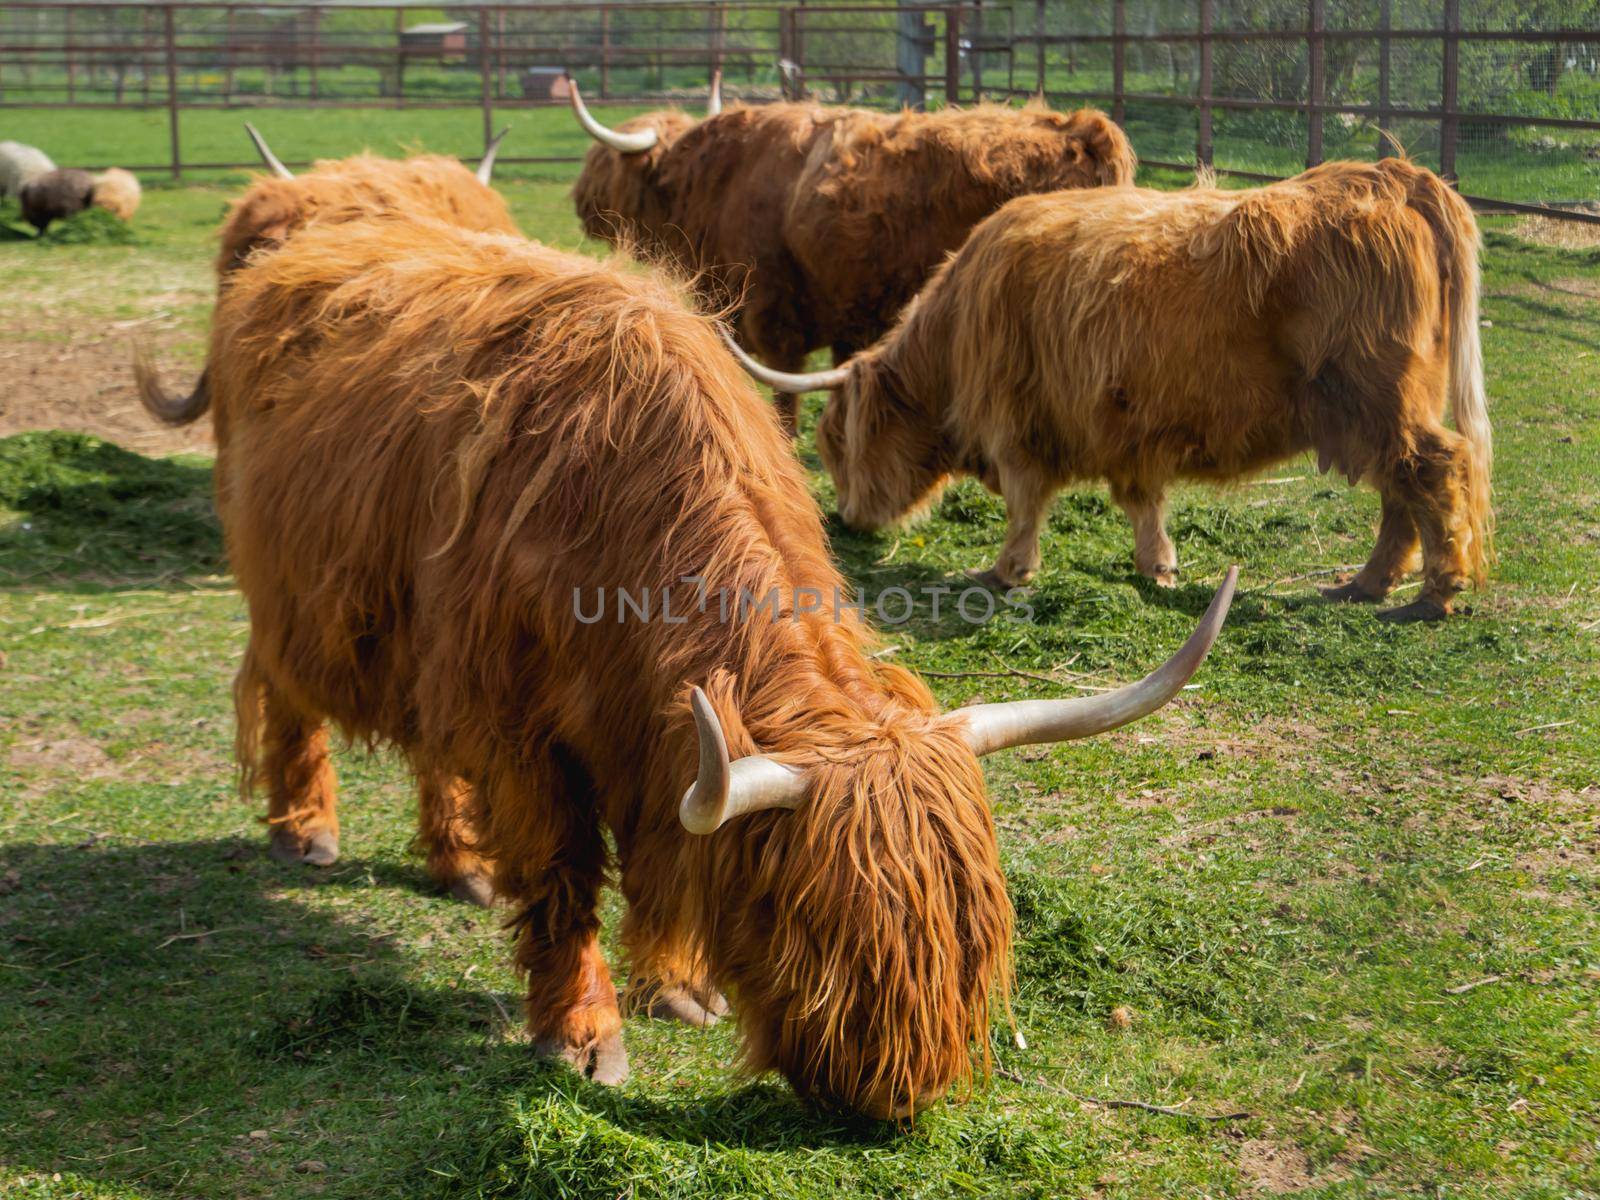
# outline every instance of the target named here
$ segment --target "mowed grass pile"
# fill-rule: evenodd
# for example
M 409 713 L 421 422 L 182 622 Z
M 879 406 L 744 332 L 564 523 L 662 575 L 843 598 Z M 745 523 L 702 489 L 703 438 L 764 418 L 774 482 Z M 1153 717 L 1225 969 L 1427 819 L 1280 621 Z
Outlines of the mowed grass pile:
M 256 815 L 232 790 L 230 680 L 246 634 L 244 607 L 226 572 L 204 458 L 150 459 L 84 436 L 37 432 L 0 443 L 0 1194 L 28 1197 L 668 1197 L 1317 1195 L 1584 1196 L 1600 1191 L 1600 951 L 1597 947 L 1600 681 L 1600 256 L 1515 242 L 1490 221 L 1484 335 L 1497 433 L 1500 561 L 1491 586 L 1442 627 L 1386 627 L 1367 609 L 1322 604 L 1312 586 L 1370 550 L 1377 502 L 1298 460 L 1236 490 L 1182 489 L 1172 505 L 1184 585 L 1165 593 L 1132 576 L 1130 531 L 1098 487 L 1064 494 L 1051 518 L 1031 620 L 969 626 L 945 608 L 883 631 L 898 661 L 925 671 L 946 703 L 1071 693 L 1142 674 L 1182 639 L 1230 561 L 1245 571 L 1228 630 L 1191 691 L 1157 717 L 1098 741 L 1001 755 L 985 762 L 1019 927 L 1015 1016 L 1029 1048 L 994 1030 L 998 1078 L 900 1130 L 808 1110 L 778 1080 L 741 1078 L 734 1032 L 628 1022 L 633 1078 L 609 1092 L 536 1060 L 518 1028 L 518 993 L 496 917 L 437 896 L 411 853 L 412 787 L 389 757 L 341 752 L 345 858 L 321 872 L 272 865 Z M 140 315 L 150 294 L 173 292 L 191 366 L 202 345 L 211 233 L 228 189 L 153 189 L 137 221 L 139 245 L 0 245 L 0 278 L 19 317 L 48 312 L 50 338 Z M 950 584 L 991 559 L 1002 537 L 1002 505 L 970 482 L 952 489 L 923 527 L 868 537 L 829 525 L 845 569 L 864 588 Z M 528 234 L 571 248 L 581 240 L 559 182 L 521 180 L 505 189 Z M 1252 1114 L 1224 1122 L 1092 1104 L 1086 1097 L 1137 1100 L 1194 1115 Z M 800 445 L 824 513 L 832 503 L 808 433 Z

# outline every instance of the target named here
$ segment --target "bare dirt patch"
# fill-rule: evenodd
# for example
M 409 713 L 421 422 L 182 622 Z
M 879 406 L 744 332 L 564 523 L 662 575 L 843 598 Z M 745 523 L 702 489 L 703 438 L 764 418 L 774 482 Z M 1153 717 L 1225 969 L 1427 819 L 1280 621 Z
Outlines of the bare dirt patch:
M 0 437 L 31 430 L 64 430 L 92 434 L 148 456 L 183 452 L 214 453 L 210 422 L 203 419 L 190 426 L 174 429 L 158 425 L 142 408 L 135 390 L 131 365 L 134 335 L 149 346 L 168 389 L 188 389 L 196 375 L 196 368 L 172 353 L 182 336 L 175 330 L 62 325 L 66 339 L 46 341 L 27 336 L 29 331 L 15 323 L 0 321 L 0 373 L 11 385 L 0 390 Z
M 1305 1189 L 1313 1183 L 1314 1178 L 1309 1156 L 1297 1146 L 1264 1139 L 1250 1139 L 1240 1145 L 1237 1158 L 1238 1168 L 1251 1188 L 1271 1194 L 1286 1194 Z

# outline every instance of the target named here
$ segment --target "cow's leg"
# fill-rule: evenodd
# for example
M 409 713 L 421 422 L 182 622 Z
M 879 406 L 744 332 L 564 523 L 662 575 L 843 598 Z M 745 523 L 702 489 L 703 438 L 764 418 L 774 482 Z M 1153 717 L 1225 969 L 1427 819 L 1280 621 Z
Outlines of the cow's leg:
M 270 856 L 281 862 L 326 866 L 336 862 L 339 852 L 339 825 L 336 812 L 337 790 L 335 774 L 328 757 L 328 739 L 321 720 L 296 711 L 284 694 L 269 685 L 263 691 L 260 730 L 261 749 L 259 774 L 269 793 Z
M 709 1027 L 728 1011 L 727 999 L 706 979 L 702 958 L 681 933 L 676 909 L 683 899 L 675 889 L 662 889 L 660 880 L 673 878 L 679 873 L 674 862 L 653 860 L 637 852 L 624 852 L 621 884 L 628 906 L 622 935 L 629 952 L 632 969 L 624 1010 L 660 1019 L 673 1019 L 695 1027 Z
M 1416 601 L 1377 614 L 1383 620 L 1402 622 L 1442 619 L 1449 614 L 1454 597 L 1467 586 L 1473 574 L 1468 552 L 1474 535 L 1468 511 L 1470 461 L 1465 438 L 1431 420 L 1427 426 L 1413 434 L 1413 450 L 1389 466 L 1389 479 L 1384 485 L 1386 494 L 1391 488 L 1408 507 L 1421 538 L 1424 581 Z
M 990 570 L 970 573 L 974 580 L 990 588 L 1009 588 L 1024 585 L 1034 577 L 1041 563 L 1039 536 L 1057 485 L 1033 463 L 1013 460 L 996 463 L 996 473 L 999 490 L 1007 508 L 1007 537 L 994 566 Z
M 739 326 L 740 334 L 745 349 L 773 369 L 789 373 L 804 372 L 809 348 L 792 298 L 785 291 L 773 291 L 757 278 L 750 281 Z M 790 393 L 774 392 L 773 401 L 785 431 L 792 439 L 798 435 L 798 396 Z
M 1415 567 L 1418 557 L 1419 535 L 1409 507 L 1398 495 L 1385 491 L 1382 501 L 1382 512 L 1377 540 L 1369 560 L 1355 577 L 1345 584 L 1321 589 L 1323 596 L 1334 601 L 1374 603 L 1385 597 Z
M 424 771 L 419 773 L 419 844 L 426 853 L 428 870 L 433 879 L 458 899 L 486 907 L 493 903 L 493 890 L 488 867 L 475 851 L 469 815 L 470 788 L 465 782 L 443 773 Z
M 1113 480 L 1111 487 L 1112 498 L 1124 511 L 1134 528 L 1136 569 L 1160 586 L 1171 587 L 1176 586 L 1178 571 L 1176 550 L 1165 529 L 1165 499 L 1163 489 Z
M 566 755 L 554 753 L 534 776 L 520 776 L 514 784 L 490 788 L 491 802 L 472 805 L 480 829 L 489 831 L 483 843 L 494 859 L 494 890 L 512 905 L 516 968 L 527 978 L 526 1010 L 529 1029 L 539 1053 L 562 1059 L 600 1084 L 619 1084 L 629 1073 L 617 996 L 598 942 L 598 901 L 608 854 L 599 822 L 598 807 L 585 772 Z

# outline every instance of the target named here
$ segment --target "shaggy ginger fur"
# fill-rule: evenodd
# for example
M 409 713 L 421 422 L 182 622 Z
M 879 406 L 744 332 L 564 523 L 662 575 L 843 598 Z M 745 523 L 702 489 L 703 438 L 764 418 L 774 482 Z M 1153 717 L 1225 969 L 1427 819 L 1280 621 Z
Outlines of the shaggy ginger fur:
M 435 219 L 476 231 L 518 233 L 503 198 L 454 158 L 421 154 L 401 161 L 363 154 L 340 160 L 317 161 L 310 171 L 288 180 L 269 175 L 258 179 L 231 205 L 220 235 L 221 245 L 216 267 L 219 277 L 240 266 L 255 249 L 280 243 L 297 229 L 313 223 L 339 224 L 381 215 L 397 215 Z
M 609 1083 L 626 1074 L 617 997 L 596 936 L 609 829 L 628 910 L 622 934 L 638 977 L 715 1012 L 714 988 L 731 995 L 753 1070 L 779 1069 L 802 1094 L 884 1116 L 932 1101 L 969 1074 L 1008 976 L 1011 915 L 979 765 L 955 716 L 942 716 L 918 678 L 868 658 L 867 636 L 852 612 L 794 612 L 792 589 L 842 587 L 802 474 L 773 414 L 740 375 L 712 328 L 659 279 L 516 240 L 409 220 L 311 226 L 234 273 L 219 300 L 209 353 L 219 512 L 252 627 L 237 685 L 240 767 L 269 793 L 273 819 L 301 838 L 332 827 L 335 794 L 321 725 L 398 747 L 423 775 L 469 781 L 473 823 L 511 908 L 531 1030 L 540 1044 Z M 690 684 L 706 687 L 737 756 L 761 750 L 812 774 L 802 808 L 745 815 L 707 837 L 687 833 L 676 813 L 697 768 L 697 737 L 684 701 Z M 574 589 L 665 593 L 684 620 L 577 620 Z M 685 577 L 700 577 L 709 595 L 784 591 L 781 619 L 722 620 Z
M 93 205 L 104 209 L 126 222 L 132 220 L 141 202 L 142 190 L 137 178 L 131 172 L 118 168 L 110 168 L 95 177 L 91 201 Z
M 1323 466 L 1372 483 L 1383 496 L 1381 529 L 1370 562 L 1335 598 L 1377 601 L 1412 568 L 1420 540 L 1426 581 L 1418 601 L 1390 613 L 1407 619 L 1442 617 L 1462 587 L 1482 580 L 1489 550 L 1491 443 L 1479 347 L 1477 226 L 1465 202 L 1432 173 L 1401 159 L 1372 164 L 1327 163 L 1286 182 L 1248 191 L 1082 190 L 1016 200 L 983 223 L 907 309 L 893 333 L 858 359 L 818 425 L 818 449 L 839 490 L 839 512 L 852 526 L 878 527 L 923 509 L 953 471 L 975 474 L 1007 500 L 1009 535 L 990 577 L 1007 586 L 1025 582 L 1039 566 L 1038 529 L 1054 493 L 1070 480 L 1104 478 L 1135 526 L 1137 567 L 1162 583 L 1173 581 L 1177 559 L 1164 529 L 1164 491 L 1174 478 L 1232 480 L 1314 447 Z M 1457 431 L 1440 424 L 1448 404 Z
M 841 359 L 878 339 L 944 256 L 961 245 L 973 225 L 1012 198 L 1022 194 L 1131 183 L 1136 161 L 1125 134 L 1105 116 L 1089 109 L 1062 115 L 1033 104 L 1021 109 L 985 104 L 973 108 L 892 114 L 790 103 L 728 109 L 718 116 L 673 130 L 647 155 L 626 155 L 602 146 L 592 147 L 573 194 L 590 235 L 627 241 L 698 273 L 711 303 L 733 307 L 740 342 L 777 369 L 798 370 L 811 350 L 827 346 Z

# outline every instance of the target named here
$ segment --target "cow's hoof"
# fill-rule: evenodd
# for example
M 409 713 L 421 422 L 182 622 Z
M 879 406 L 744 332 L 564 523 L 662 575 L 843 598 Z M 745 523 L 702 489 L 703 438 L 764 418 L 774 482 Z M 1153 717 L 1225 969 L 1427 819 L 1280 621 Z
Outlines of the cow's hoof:
M 709 1028 L 728 1012 L 728 1003 L 721 993 L 713 989 L 701 994 L 703 1000 L 688 988 L 681 985 L 635 985 L 641 994 L 635 1010 L 653 1019 L 675 1020 L 695 1028 Z
M 995 592 L 1005 592 L 1013 588 L 1025 585 L 1032 576 L 1030 571 L 1025 577 L 1012 581 L 1004 578 L 997 569 L 991 568 L 986 570 L 970 569 L 965 572 L 966 576 L 976 584 Z
M 1341 585 L 1318 588 L 1324 599 L 1334 602 L 1372 604 L 1378 603 L 1383 597 L 1372 594 L 1353 580 Z
M 1376 614 L 1378 620 L 1400 624 L 1418 622 L 1430 622 L 1444 620 L 1449 614 L 1449 610 L 1437 601 L 1429 599 L 1419 599 L 1408 604 L 1381 611 Z
M 455 877 L 450 883 L 448 889 L 451 896 L 458 900 L 486 908 L 493 907 L 495 894 L 489 877 L 481 872 L 472 872 Z
M 329 866 L 336 862 L 339 856 L 339 840 L 336 834 L 325 830 L 317 831 L 303 838 L 283 828 L 277 828 L 272 831 L 269 849 L 270 857 L 280 863 L 294 865 Z
M 540 1040 L 535 1043 L 536 1052 L 546 1057 L 563 1061 L 579 1073 L 595 1083 L 607 1086 L 618 1086 L 627 1079 L 629 1072 L 628 1057 L 619 1031 L 604 1038 L 578 1046 L 567 1045 L 551 1040 Z
M 1179 572 L 1177 566 L 1158 566 L 1144 573 L 1156 586 L 1169 589 L 1177 587 L 1179 580 Z

